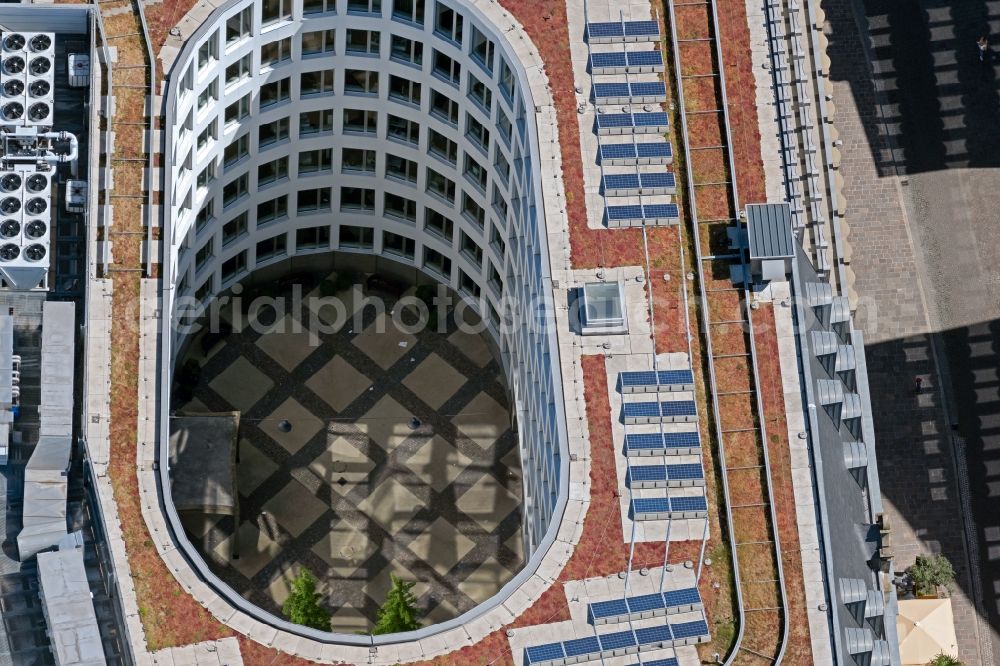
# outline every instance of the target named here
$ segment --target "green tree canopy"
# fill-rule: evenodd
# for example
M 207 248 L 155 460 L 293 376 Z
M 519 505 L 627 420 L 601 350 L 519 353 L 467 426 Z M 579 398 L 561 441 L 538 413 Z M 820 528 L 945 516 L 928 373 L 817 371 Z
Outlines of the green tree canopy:
M 282 607 L 282 611 L 286 618 L 294 623 L 325 631 L 330 631 L 330 613 L 319 604 L 321 596 L 316 590 L 316 580 L 308 569 L 303 569 L 299 575 L 293 580 L 290 592 Z
M 954 581 L 955 575 L 954 569 L 946 557 L 940 554 L 930 555 L 931 556 L 918 555 L 914 564 L 909 567 L 907 571 L 913 580 L 918 594 L 923 595 L 936 594 L 938 587 L 947 587 Z
M 393 574 L 391 576 L 392 586 L 386 595 L 386 599 L 377 614 L 377 623 L 372 631 L 374 635 L 386 634 L 409 631 L 419 628 L 418 613 L 415 607 L 416 600 L 411 591 L 415 583 L 401 580 Z

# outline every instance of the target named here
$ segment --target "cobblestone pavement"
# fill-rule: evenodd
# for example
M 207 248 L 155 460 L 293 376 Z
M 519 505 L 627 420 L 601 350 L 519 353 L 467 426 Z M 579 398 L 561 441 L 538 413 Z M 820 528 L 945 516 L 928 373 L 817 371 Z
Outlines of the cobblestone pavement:
M 909 565 L 917 554 L 941 551 L 954 563 L 958 575 L 953 597 L 960 656 L 965 664 L 992 663 L 980 650 L 980 638 L 988 656 L 991 631 L 980 622 L 973 599 L 998 576 L 986 573 L 985 551 L 970 553 L 985 566 L 981 574 L 971 573 L 958 484 L 970 481 L 977 516 L 990 492 L 982 480 L 981 445 L 972 434 L 979 425 L 974 399 L 957 399 L 958 433 L 951 428 L 944 396 L 952 395 L 948 369 L 957 386 L 965 384 L 971 362 L 984 364 L 976 378 L 996 377 L 996 358 L 966 343 L 960 328 L 934 338 L 930 334 L 996 317 L 996 300 L 989 297 L 990 278 L 980 267 L 996 263 L 986 255 L 997 252 L 984 234 L 996 221 L 995 205 L 1000 183 L 988 168 L 990 147 L 997 139 L 996 127 L 980 126 L 992 88 L 993 72 L 975 62 L 976 14 L 986 12 L 983 3 L 964 3 L 956 10 L 930 2 L 891 3 L 878 0 L 864 4 L 825 1 L 837 130 L 842 140 L 842 169 L 858 302 L 858 324 L 865 329 L 882 492 L 893 528 L 892 537 L 899 570 Z M 880 93 L 877 98 L 861 33 L 870 41 L 873 66 Z M 933 344 L 948 354 L 941 381 L 934 357 Z M 996 627 L 996 604 L 989 598 L 986 603 Z M 958 434 L 967 436 L 969 451 L 966 457 Z M 917 377 L 923 379 L 923 391 L 914 390 Z M 996 382 L 986 385 L 996 401 Z
M 413 590 L 426 625 L 450 619 L 496 593 L 522 565 L 520 463 L 500 368 L 482 336 L 458 331 L 450 319 L 444 332 L 432 325 L 412 335 L 391 322 L 391 300 L 384 315 L 365 307 L 363 321 L 347 323 L 336 332 L 321 332 L 311 345 L 305 316 L 300 332 L 292 312 L 273 322 L 264 334 L 236 324 L 224 340 L 191 343 L 188 354 L 204 366 L 192 395 L 173 401 L 184 412 L 241 412 L 237 472 L 240 501 L 240 526 L 230 517 L 188 515 L 184 526 L 217 574 L 247 598 L 271 612 L 279 613 L 291 581 L 303 566 L 313 573 L 333 614 L 333 630 L 347 632 L 367 631 L 390 585 L 390 574 L 418 583 Z M 361 298 L 344 297 L 350 312 L 356 311 Z M 234 322 L 232 309 L 223 315 Z

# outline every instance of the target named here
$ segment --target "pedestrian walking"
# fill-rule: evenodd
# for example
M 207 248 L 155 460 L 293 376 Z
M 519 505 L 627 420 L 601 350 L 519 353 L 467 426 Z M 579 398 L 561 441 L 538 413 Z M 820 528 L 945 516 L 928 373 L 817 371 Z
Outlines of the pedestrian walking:
M 915 392 L 920 393 L 922 389 L 923 379 L 920 375 L 914 378 Z
M 989 43 L 987 35 L 983 34 L 977 41 L 978 54 L 980 63 L 986 63 L 988 58 Z

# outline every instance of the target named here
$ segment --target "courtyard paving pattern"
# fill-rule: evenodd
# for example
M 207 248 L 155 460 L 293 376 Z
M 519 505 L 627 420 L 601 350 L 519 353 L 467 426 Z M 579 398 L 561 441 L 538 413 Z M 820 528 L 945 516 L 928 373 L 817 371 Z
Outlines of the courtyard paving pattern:
M 281 317 L 263 334 L 236 322 L 233 332 L 204 353 L 196 338 L 188 353 L 204 366 L 190 401 L 173 407 L 183 412 L 241 411 L 238 472 L 241 525 L 224 516 L 186 516 L 187 533 L 219 576 L 250 601 L 277 614 L 293 579 L 304 566 L 315 575 L 333 616 L 333 631 L 355 632 L 368 630 L 394 575 L 413 582 L 425 625 L 450 619 L 496 593 L 522 565 L 520 461 L 501 369 L 482 335 L 460 331 L 451 318 L 442 332 L 434 325 L 414 334 L 399 330 L 391 321 L 391 303 L 385 314 L 366 307 L 361 327 L 349 320 L 334 333 L 309 333 L 291 313 Z

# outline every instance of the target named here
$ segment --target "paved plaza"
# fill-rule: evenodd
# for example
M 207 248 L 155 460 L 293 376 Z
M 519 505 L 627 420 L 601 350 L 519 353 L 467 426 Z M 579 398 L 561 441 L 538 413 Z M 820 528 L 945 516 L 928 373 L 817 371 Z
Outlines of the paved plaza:
M 447 620 L 494 595 L 522 565 L 520 462 L 501 370 L 483 335 L 459 331 L 452 320 L 444 331 L 403 332 L 393 325 L 391 303 L 386 313 L 367 307 L 360 328 L 348 320 L 338 331 L 310 336 L 292 312 L 278 318 L 263 334 L 241 324 L 229 309 L 223 315 L 233 323 L 233 333 L 204 351 L 196 338 L 187 353 L 204 365 L 190 402 L 173 405 L 178 412 L 241 411 L 237 476 L 241 522 L 237 527 L 231 517 L 186 516 L 187 533 L 219 576 L 255 604 L 276 613 L 287 596 L 290 582 L 304 566 L 316 576 L 333 616 L 333 631 L 367 631 L 390 584 L 390 573 L 414 582 L 425 625 Z

